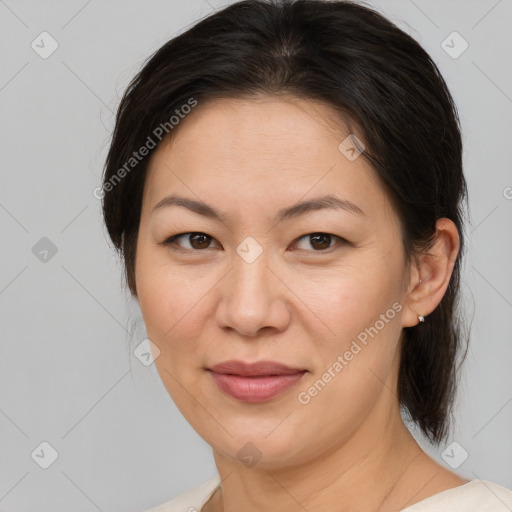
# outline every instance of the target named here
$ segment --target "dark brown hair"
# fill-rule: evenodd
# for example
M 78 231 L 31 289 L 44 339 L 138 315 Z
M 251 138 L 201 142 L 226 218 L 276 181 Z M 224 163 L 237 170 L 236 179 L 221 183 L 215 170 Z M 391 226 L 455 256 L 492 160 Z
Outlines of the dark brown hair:
M 450 93 L 435 63 L 416 41 L 374 10 L 348 1 L 296 0 L 245 0 L 231 5 L 210 15 L 168 42 L 152 55 L 129 85 L 120 104 L 103 177 L 103 214 L 110 238 L 124 260 L 126 281 L 132 294 L 136 295 L 135 271 L 136 247 L 144 184 L 149 157 L 162 138 L 169 137 L 179 128 L 179 119 L 191 109 L 190 105 L 216 97 L 246 97 L 257 94 L 282 94 L 326 102 L 359 128 L 366 149 L 363 154 L 372 164 L 400 218 L 404 251 L 409 264 L 419 253 L 428 251 L 434 241 L 436 220 L 442 217 L 451 218 L 459 231 L 460 249 L 446 293 L 438 306 L 421 325 L 403 330 L 397 397 L 401 407 L 429 440 L 438 444 L 447 437 L 457 380 L 457 358 L 463 338 L 463 323 L 456 311 L 459 300 L 461 254 L 464 248 L 463 217 L 468 192 L 462 170 L 462 145 L 458 114 Z

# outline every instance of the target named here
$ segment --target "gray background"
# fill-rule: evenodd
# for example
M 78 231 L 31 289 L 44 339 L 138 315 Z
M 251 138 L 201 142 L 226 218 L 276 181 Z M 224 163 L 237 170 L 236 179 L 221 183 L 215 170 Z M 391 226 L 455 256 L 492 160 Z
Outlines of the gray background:
M 121 94 L 146 57 L 171 37 L 222 4 L 212 0 L 164 1 L 57 1 L 0 0 L 0 88 L 2 160 L 0 198 L 2 245 L 0 284 L 1 330 L 0 393 L 0 511 L 139 511 L 161 503 L 216 474 L 210 447 L 186 423 L 167 394 L 153 366 L 145 367 L 131 352 L 146 336 L 139 312 L 121 286 L 120 267 L 102 226 L 99 202 L 92 193 L 98 187 L 116 107 Z M 371 3 L 419 41 L 438 63 L 460 109 L 465 145 L 465 169 L 470 191 L 471 225 L 467 228 L 468 250 L 464 273 L 464 295 L 469 319 L 474 315 L 471 343 L 459 396 L 456 431 L 449 443 L 435 450 L 418 437 L 420 444 L 439 461 L 457 466 L 456 472 L 468 478 L 483 478 L 512 488 L 512 324 L 512 245 L 511 100 L 512 1 L 504 0 L 467 1 L 383 0 Z M 47 31 L 58 44 L 57 50 L 45 59 L 30 46 L 34 40 L 39 52 L 50 50 L 52 42 L 42 31 Z M 447 36 L 456 30 L 470 45 L 457 59 L 447 54 L 461 51 L 463 40 Z M 44 441 L 54 448 L 59 456 L 46 470 L 39 466 L 52 456 Z

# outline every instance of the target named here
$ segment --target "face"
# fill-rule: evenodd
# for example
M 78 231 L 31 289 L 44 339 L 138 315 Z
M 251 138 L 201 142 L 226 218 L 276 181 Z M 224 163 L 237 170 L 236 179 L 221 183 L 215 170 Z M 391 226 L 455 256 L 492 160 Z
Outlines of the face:
M 165 387 L 188 422 L 217 452 L 235 460 L 247 453 L 260 459 L 259 466 L 269 468 L 306 462 L 343 443 L 371 419 L 377 424 L 396 408 L 396 385 L 406 269 L 398 219 L 369 162 L 341 144 L 350 133 L 327 105 L 311 101 L 262 97 L 243 100 L 218 99 L 201 104 L 182 122 L 173 139 L 160 146 L 151 158 L 145 185 L 136 259 L 137 295 L 149 337 L 161 353 L 154 360 Z M 269 377 L 278 371 L 263 369 L 267 377 L 223 375 L 211 371 L 212 366 L 231 360 L 248 362 L 273 361 L 295 370 L 294 374 Z M 184 206 L 186 202 L 163 200 L 170 195 L 207 204 L 210 209 Z

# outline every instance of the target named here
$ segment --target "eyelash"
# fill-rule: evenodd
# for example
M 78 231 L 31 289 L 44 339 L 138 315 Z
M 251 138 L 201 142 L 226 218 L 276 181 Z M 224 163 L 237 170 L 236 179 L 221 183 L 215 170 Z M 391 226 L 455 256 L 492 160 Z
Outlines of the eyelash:
M 179 246 L 176 242 L 177 239 L 183 236 L 189 235 L 204 235 L 212 240 L 216 240 L 208 234 L 201 232 L 186 232 L 172 236 L 157 245 L 159 245 L 167 247 L 174 251 L 193 252 L 201 252 L 210 249 L 210 247 L 203 249 L 190 249 Z M 321 254 L 328 254 L 343 245 L 353 245 L 348 240 L 336 235 L 324 232 L 312 232 L 299 237 L 293 242 L 294 244 L 306 237 L 314 235 L 325 235 L 338 240 L 338 245 L 334 244 L 326 249 L 320 250 L 305 250 L 303 251 Z

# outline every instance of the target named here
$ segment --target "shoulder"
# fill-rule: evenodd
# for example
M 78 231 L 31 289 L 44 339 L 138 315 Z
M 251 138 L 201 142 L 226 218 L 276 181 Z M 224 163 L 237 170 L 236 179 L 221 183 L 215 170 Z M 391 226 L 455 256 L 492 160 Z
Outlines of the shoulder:
M 509 512 L 512 510 L 512 490 L 490 481 L 475 479 L 464 484 L 441 492 L 412 505 L 401 510 L 401 512 Z
M 147 510 L 144 512 L 199 512 L 204 504 L 210 497 L 220 483 L 220 479 L 219 475 L 215 475 L 215 476 L 204 482 L 198 486 L 183 493 L 171 500 L 155 507 Z

